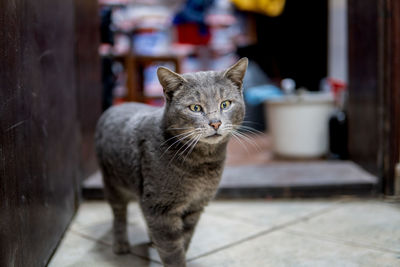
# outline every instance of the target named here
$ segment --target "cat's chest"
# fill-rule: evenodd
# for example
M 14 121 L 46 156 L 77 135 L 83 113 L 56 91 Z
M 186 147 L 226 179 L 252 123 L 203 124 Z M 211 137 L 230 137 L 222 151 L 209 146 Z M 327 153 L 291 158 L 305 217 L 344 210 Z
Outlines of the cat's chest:
M 196 201 L 200 201 L 204 199 L 210 199 L 214 195 L 219 183 L 221 177 L 222 171 L 222 167 L 218 166 L 215 167 L 194 168 L 190 171 L 183 175 L 178 175 L 178 179 L 180 178 L 178 187 L 182 187 L 182 188 L 185 193 L 187 198 Z
M 162 191 L 158 193 L 162 194 L 165 192 L 172 192 L 176 197 L 189 202 L 196 201 L 201 201 L 204 199 L 209 199 L 214 195 L 220 180 L 222 172 L 222 166 L 218 166 L 186 167 L 179 166 L 174 168 L 170 166 L 171 167 L 162 168 L 158 171 L 154 171 L 158 168 L 152 169 L 152 174 L 150 174 L 148 178 L 158 176 L 158 179 L 154 179 L 153 181 L 160 184 L 155 184 L 153 185 Z
M 182 193 L 178 198 L 181 204 L 180 208 L 182 211 L 194 209 L 196 210 L 200 207 L 204 207 L 214 196 L 218 186 L 219 182 L 219 177 L 215 176 L 216 177 L 196 177 L 192 179 L 185 179 L 181 181 L 176 189 Z
M 214 194 L 219 183 L 222 174 L 224 159 L 210 160 L 207 162 L 198 163 L 199 159 L 190 159 L 173 162 L 160 156 L 153 152 L 155 149 L 147 148 L 142 155 L 141 163 L 142 177 L 150 184 L 152 189 L 156 189 L 161 196 L 164 193 L 172 195 L 178 198 L 187 199 L 198 199 L 198 200 L 211 198 Z

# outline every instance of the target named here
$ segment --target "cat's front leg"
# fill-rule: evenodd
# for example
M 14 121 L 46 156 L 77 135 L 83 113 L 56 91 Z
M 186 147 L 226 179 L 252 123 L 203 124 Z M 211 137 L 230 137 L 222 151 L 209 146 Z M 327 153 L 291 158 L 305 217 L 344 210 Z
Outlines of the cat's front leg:
M 186 267 L 185 250 L 184 248 L 183 225 L 181 216 L 177 215 L 160 215 L 158 216 L 145 216 L 147 221 L 150 233 L 151 239 L 156 248 L 165 267 Z
M 201 214 L 203 210 L 201 209 L 199 210 L 191 211 L 184 214 L 182 218 L 183 222 L 183 226 L 184 244 L 185 250 L 186 252 L 190 244 L 195 228 L 199 220 Z

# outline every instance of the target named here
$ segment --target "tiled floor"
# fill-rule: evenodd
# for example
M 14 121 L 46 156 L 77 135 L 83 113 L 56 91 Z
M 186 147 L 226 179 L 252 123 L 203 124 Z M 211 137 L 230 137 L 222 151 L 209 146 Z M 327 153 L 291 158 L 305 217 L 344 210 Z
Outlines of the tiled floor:
M 342 199 L 331 200 L 213 201 L 206 209 L 199 224 L 187 255 L 188 267 L 206 267 L 301 266 L 400 266 L 400 203 L 374 199 Z M 147 246 L 148 242 L 145 225 L 136 202 L 129 205 L 129 233 L 132 246 L 131 254 L 123 256 L 113 255 L 111 248 L 111 212 L 106 202 L 84 202 L 49 265 L 50 267 L 83 266 L 134 266 L 138 267 L 161 266 L 159 258 L 155 249 Z

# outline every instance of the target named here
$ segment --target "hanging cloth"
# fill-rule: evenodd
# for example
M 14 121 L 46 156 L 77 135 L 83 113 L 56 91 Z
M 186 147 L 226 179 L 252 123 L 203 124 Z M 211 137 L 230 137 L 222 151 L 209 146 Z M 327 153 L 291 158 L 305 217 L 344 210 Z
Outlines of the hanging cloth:
M 257 12 L 257 13 L 261 13 L 271 17 L 275 17 L 280 15 L 283 12 L 286 0 L 231 0 L 239 10 Z
M 176 25 L 177 29 L 177 38 L 178 43 L 190 44 L 199 45 L 205 45 L 209 43 L 211 36 L 209 28 L 205 21 L 206 12 L 212 5 L 214 0 L 186 0 L 185 4 L 182 9 L 175 16 L 173 20 L 174 25 Z

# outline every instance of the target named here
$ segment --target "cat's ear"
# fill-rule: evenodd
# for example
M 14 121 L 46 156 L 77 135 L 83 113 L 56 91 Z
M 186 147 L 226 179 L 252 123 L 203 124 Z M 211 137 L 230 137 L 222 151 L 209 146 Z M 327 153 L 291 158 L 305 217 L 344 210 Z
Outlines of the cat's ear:
M 175 90 L 180 87 L 183 83 L 187 82 L 185 78 L 182 76 L 164 67 L 159 67 L 157 70 L 157 75 L 160 83 L 163 88 L 164 93 L 166 98 L 169 100 L 171 99 Z
M 242 58 L 232 66 L 225 71 L 223 75 L 230 80 L 236 85 L 240 88 L 242 87 L 243 79 L 245 75 L 247 68 L 248 64 L 248 60 L 245 56 L 244 58 Z

